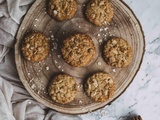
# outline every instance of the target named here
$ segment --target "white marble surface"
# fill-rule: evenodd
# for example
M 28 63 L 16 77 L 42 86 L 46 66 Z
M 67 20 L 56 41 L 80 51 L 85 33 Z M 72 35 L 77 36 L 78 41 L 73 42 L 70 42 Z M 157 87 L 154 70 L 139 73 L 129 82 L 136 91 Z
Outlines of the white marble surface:
M 109 106 L 107 106 L 104 108 L 95 112 L 89 113 L 84 115 L 80 115 L 83 120 L 129 120 L 130 117 L 139 114 L 142 116 L 143 120 L 158 120 L 160 116 L 160 0 L 124 0 L 130 7 L 138 18 L 141 23 L 142 26 L 145 34 L 146 42 L 146 49 L 143 61 L 140 69 L 138 73 L 133 81 L 127 90 L 117 99 Z

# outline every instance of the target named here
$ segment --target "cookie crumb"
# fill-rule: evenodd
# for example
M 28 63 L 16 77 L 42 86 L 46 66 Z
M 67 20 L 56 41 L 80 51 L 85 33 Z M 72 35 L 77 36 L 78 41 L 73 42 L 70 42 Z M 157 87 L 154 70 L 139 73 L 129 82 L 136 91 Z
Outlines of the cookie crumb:
M 100 62 L 98 62 L 98 65 L 101 66 L 103 64 Z
M 108 30 L 107 26 L 106 28 L 105 26 L 104 31 Z
M 57 15 L 58 14 L 57 10 L 53 10 L 54 15 Z
M 59 64 L 58 68 L 60 69 L 61 67 Z
M 101 27 L 99 30 L 100 32 L 104 30 L 102 29 Z
M 40 91 L 38 89 L 37 94 L 40 94 Z
M 31 87 L 33 89 L 35 89 L 36 86 L 34 85 L 36 84 L 32 84 Z
M 57 55 L 58 58 L 61 58 L 61 55 Z
M 50 69 L 47 65 L 46 70 L 48 71 Z
M 101 43 L 104 41 L 101 39 L 98 40 L 100 44 Z
M 82 102 L 83 101 L 79 100 L 79 104 L 82 104 Z
M 116 72 L 116 69 L 113 69 L 113 72 Z
M 53 60 L 55 61 L 53 62 L 57 64 L 57 60 Z
M 39 21 L 40 20 L 36 18 L 35 21 Z

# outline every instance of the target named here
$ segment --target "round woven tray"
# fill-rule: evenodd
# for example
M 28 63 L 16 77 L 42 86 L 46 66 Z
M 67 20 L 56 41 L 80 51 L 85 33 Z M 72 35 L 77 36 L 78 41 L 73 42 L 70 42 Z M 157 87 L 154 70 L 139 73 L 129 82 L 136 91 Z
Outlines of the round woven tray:
M 85 0 L 77 0 L 78 4 L 78 10 L 76 14 L 73 19 L 63 22 L 59 22 L 51 18 L 47 13 L 46 0 L 37 0 L 32 6 L 24 18 L 21 24 L 16 37 L 17 41 L 15 47 L 15 59 L 18 72 L 19 76 L 27 91 L 38 101 L 46 106 L 63 113 L 75 114 L 79 114 L 89 112 L 100 108 L 110 103 L 123 93 L 132 81 L 139 69 L 141 64 L 144 52 L 145 42 L 143 32 L 141 26 L 139 22 L 133 13 L 129 8 L 123 1 L 117 0 L 111 0 L 113 5 L 115 14 L 113 20 L 108 26 L 104 27 L 97 27 L 93 25 L 86 20 L 84 16 Z M 65 37 L 76 32 L 86 33 L 92 37 L 94 42 L 96 46 L 96 55 L 92 62 L 87 67 L 79 68 L 72 67 L 65 62 L 61 57 L 60 49 L 62 41 Z M 92 101 L 85 93 L 83 87 L 83 83 L 85 82 L 86 76 L 99 71 L 103 71 L 109 73 L 115 80 L 115 84 L 116 90 L 114 96 L 109 100 L 105 102 L 99 103 Z M 120 37 L 128 41 L 128 43 L 132 46 L 133 52 L 133 59 L 130 65 L 124 68 L 115 68 L 108 65 L 104 62 L 102 54 L 102 49 L 103 43 L 113 37 Z M 24 59 L 21 54 L 21 43 L 25 35 L 29 32 L 34 30 L 42 32 L 51 39 L 51 49 L 50 53 L 46 59 L 41 62 L 35 63 L 29 62 Z M 67 104 L 59 104 L 55 102 L 50 99 L 47 93 L 47 89 L 52 77 L 58 74 L 63 72 L 69 74 L 75 77 L 77 81 L 78 85 L 78 92 L 74 100 Z

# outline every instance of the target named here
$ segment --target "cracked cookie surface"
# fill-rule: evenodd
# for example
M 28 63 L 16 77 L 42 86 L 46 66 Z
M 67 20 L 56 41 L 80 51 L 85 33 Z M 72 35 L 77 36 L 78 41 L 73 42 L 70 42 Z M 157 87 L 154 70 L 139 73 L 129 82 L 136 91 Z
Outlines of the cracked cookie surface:
M 70 65 L 76 67 L 84 67 L 88 65 L 94 57 L 95 53 L 95 49 L 96 49 L 93 42 L 91 37 L 85 34 L 74 34 L 76 35 L 72 35 L 66 38 L 63 43 L 61 50 L 63 59 Z
M 121 38 L 113 38 L 109 40 L 108 40 L 104 46 L 104 58 L 106 62 L 110 65 L 115 67 L 119 67 L 119 68 L 128 66 L 131 62 L 132 61 L 132 57 L 133 55 L 131 46 L 127 43 L 127 41 Z
M 85 90 L 87 94 L 90 98 L 96 102 L 104 102 L 110 99 L 113 95 L 115 90 L 115 86 L 114 82 L 112 78 L 109 74 L 103 72 L 100 72 L 96 73 L 89 77 L 86 82 L 85 86 Z
M 50 49 L 50 42 L 48 38 L 42 33 L 38 32 L 32 32 L 32 33 L 25 37 L 23 41 L 22 42 L 22 49 L 21 47 L 22 54 L 26 60 L 33 62 L 37 62 L 41 61 L 47 57 L 49 53 Z
M 110 0 L 91 0 L 87 5 L 86 12 L 86 16 L 89 21 L 93 24 L 99 26 L 104 26 L 108 24 L 112 19 L 114 15 L 114 11 L 112 5 L 109 1 Z
M 76 0 L 50 0 L 48 4 L 48 14 L 52 17 L 58 20 L 59 21 L 67 20 L 72 18 L 75 14 L 77 10 L 78 6 Z
M 71 76 L 67 74 L 60 74 L 56 76 L 52 79 L 52 80 L 49 86 L 48 90 L 49 96 L 50 96 L 52 100 L 56 101 L 58 103 L 65 104 L 70 102 L 75 98 L 77 91 L 77 84 L 75 79 Z

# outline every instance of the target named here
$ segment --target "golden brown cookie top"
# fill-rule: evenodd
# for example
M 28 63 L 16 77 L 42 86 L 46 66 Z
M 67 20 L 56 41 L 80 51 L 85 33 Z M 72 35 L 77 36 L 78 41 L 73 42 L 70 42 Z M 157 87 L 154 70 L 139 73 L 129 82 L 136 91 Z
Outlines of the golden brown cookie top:
M 50 42 L 48 38 L 42 33 L 38 32 L 32 32 L 32 33 L 25 37 L 23 41 L 22 42 L 22 49 L 21 47 L 22 54 L 26 60 L 33 62 L 36 62 L 41 61 L 46 58 L 49 53 L 50 49 Z
M 63 59 L 69 64 L 72 66 L 77 67 L 83 67 L 88 65 L 94 57 L 95 53 L 95 47 L 91 37 L 85 34 L 77 34 L 70 36 L 65 39 L 62 46 L 61 50 Z
M 132 55 L 132 50 L 131 46 L 127 43 L 127 41 L 121 38 L 113 38 L 109 40 L 108 40 L 104 46 L 104 58 L 107 63 L 112 66 L 117 67 L 125 67 L 129 65 L 131 63 L 133 54 Z
M 55 76 L 52 80 L 49 86 L 48 92 L 50 97 L 52 97 L 50 98 L 58 103 L 65 104 L 72 101 L 75 97 L 77 92 L 77 84 L 75 79 L 71 76 L 67 74 L 60 74 L 56 76 Z
M 75 14 L 77 10 L 78 6 L 76 0 L 50 0 L 48 6 L 48 12 L 50 16 L 58 20 L 59 21 L 67 20 L 72 18 Z
M 110 75 L 106 73 L 102 72 L 99 72 L 94 74 L 88 78 L 86 83 L 85 86 L 85 90 L 88 96 L 96 102 L 104 102 L 108 100 L 113 96 L 115 89 L 114 81 Z
M 86 16 L 89 21 L 94 24 L 98 26 L 104 26 L 111 21 L 114 15 L 114 11 L 112 6 L 110 2 L 108 1 L 110 0 L 91 0 L 87 5 L 86 12 Z

